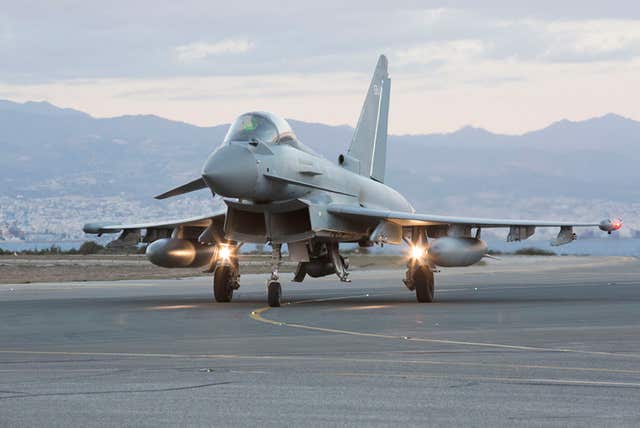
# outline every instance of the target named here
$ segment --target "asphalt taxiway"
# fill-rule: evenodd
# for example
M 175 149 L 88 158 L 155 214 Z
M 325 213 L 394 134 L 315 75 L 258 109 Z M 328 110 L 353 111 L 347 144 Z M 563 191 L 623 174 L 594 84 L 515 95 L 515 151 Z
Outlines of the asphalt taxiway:
M 333 277 L 294 284 L 283 278 L 284 304 L 281 308 L 265 308 L 264 275 L 242 275 L 242 286 L 230 304 L 212 304 L 210 278 L 105 282 L 0 285 L 0 426 L 185 425 L 444 425 L 589 425 L 640 426 L 640 260 L 621 257 L 513 257 L 476 267 L 448 270 L 437 275 L 436 304 L 418 304 L 401 283 L 401 270 L 353 272 L 351 284 L 341 284 Z

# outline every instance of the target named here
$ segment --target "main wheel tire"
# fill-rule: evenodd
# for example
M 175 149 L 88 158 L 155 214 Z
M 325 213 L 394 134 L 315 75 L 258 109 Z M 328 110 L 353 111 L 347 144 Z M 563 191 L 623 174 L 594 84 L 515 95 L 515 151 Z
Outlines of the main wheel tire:
M 415 269 L 413 273 L 413 284 L 415 288 L 416 296 L 417 301 L 423 303 L 429 303 L 434 301 L 434 294 L 435 284 L 433 272 L 426 266 L 420 266 Z
M 280 303 L 281 297 L 282 292 L 280 282 L 272 281 L 268 283 L 267 290 L 267 295 L 268 305 L 271 307 L 280 307 Z
M 230 266 L 217 266 L 214 272 L 213 287 L 214 297 L 216 302 L 224 303 L 225 302 L 230 302 L 232 299 L 234 289 L 233 284 L 233 268 Z

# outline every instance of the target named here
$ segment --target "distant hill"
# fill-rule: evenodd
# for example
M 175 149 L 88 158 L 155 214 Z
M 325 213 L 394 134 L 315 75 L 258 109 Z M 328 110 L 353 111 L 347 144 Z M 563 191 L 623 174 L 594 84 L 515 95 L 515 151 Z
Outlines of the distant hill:
M 579 122 L 559 121 L 541 130 L 517 136 L 495 135 L 484 130 L 467 127 L 451 134 L 391 137 L 388 175 L 391 183 L 415 190 L 411 183 L 421 182 L 427 184 L 429 191 L 442 196 L 449 194 L 467 194 L 475 192 L 506 193 L 525 196 L 573 197 L 627 201 L 640 201 L 640 190 L 637 185 L 640 178 L 640 123 L 616 115 L 610 115 Z
M 466 127 L 452 133 L 442 134 L 390 136 L 387 176 L 388 183 L 403 190 L 418 207 L 430 206 L 429 201 L 480 194 L 502 194 L 525 198 L 540 196 L 571 197 L 625 201 L 640 201 L 640 123 L 614 114 L 579 122 L 560 121 L 540 130 L 517 136 L 497 135 L 482 129 Z M 145 199 L 197 176 L 206 157 L 223 139 L 228 125 L 201 127 L 149 115 L 94 118 L 80 111 L 59 108 L 45 102 L 16 103 L 0 100 L 0 196 L 17 196 L 32 197 L 73 195 L 94 196 L 121 195 L 132 198 Z M 332 159 L 347 148 L 353 131 L 349 126 L 333 126 L 289 120 L 299 138 L 310 147 Z

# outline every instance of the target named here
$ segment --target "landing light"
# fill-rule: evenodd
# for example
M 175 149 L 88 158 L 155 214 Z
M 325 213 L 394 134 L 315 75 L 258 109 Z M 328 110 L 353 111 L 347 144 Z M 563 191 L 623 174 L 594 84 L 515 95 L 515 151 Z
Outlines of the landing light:
M 223 260 L 228 260 L 231 258 L 232 254 L 232 250 L 230 246 L 222 244 L 219 249 L 218 254 L 219 258 Z
M 410 250 L 410 257 L 413 259 L 420 259 L 424 257 L 425 255 L 425 248 L 420 246 L 412 246 Z

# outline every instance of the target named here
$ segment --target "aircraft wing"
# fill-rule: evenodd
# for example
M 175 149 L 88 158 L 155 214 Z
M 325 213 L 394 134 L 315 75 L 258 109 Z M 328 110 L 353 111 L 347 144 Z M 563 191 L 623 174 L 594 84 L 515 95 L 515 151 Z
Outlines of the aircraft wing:
M 484 228 L 493 227 L 527 226 L 548 227 L 582 227 L 599 226 L 599 222 L 586 223 L 582 222 L 554 221 L 511 219 L 495 219 L 433 215 L 429 214 L 411 213 L 374 209 L 346 205 L 332 204 L 328 207 L 328 211 L 337 215 L 367 217 L 388 220 L 394 223 L 404 226 L 425 226 L 448 225 L 461 225 L 473 227 L 480 227 Z
M 425 226 L 435 233 L 439 229 L 451 227 L 458 227 L 467 231 L 473 228 L 511 228 L 507 241 L 517 241 L 524 240 L 533 235 L 536 227 L 561 227 L 560 233 L 552 245 L 561 245 L 572 241 L 576 237 L 572 230 L 573 227 L 598 227 L 602 230 L 610 233 L 621 228 L 623 222 L 619 219 L 596 222 L 559 221 L 516 219 L 496 219 L 446 216 L 416 213 L 410 213 L 368 208 L 350 205 L 330 204 L 326 210 L 335 215 L 360 219 L 383 220 L 403 226 Z
M 144 229 L 172 229 L 178 226 L 189 226 L 206 228 L 212 221 L 219 220 L 223 220 L 227 210 L 227 207 L 222 207 L 206 215 L 183 219 L 161 220 L 153 222 L 127 224 L 123 224 L 112 222 L 94 222 L 85 224 L 83 228 L 84 232 L 90 234 L 116 233 Z

